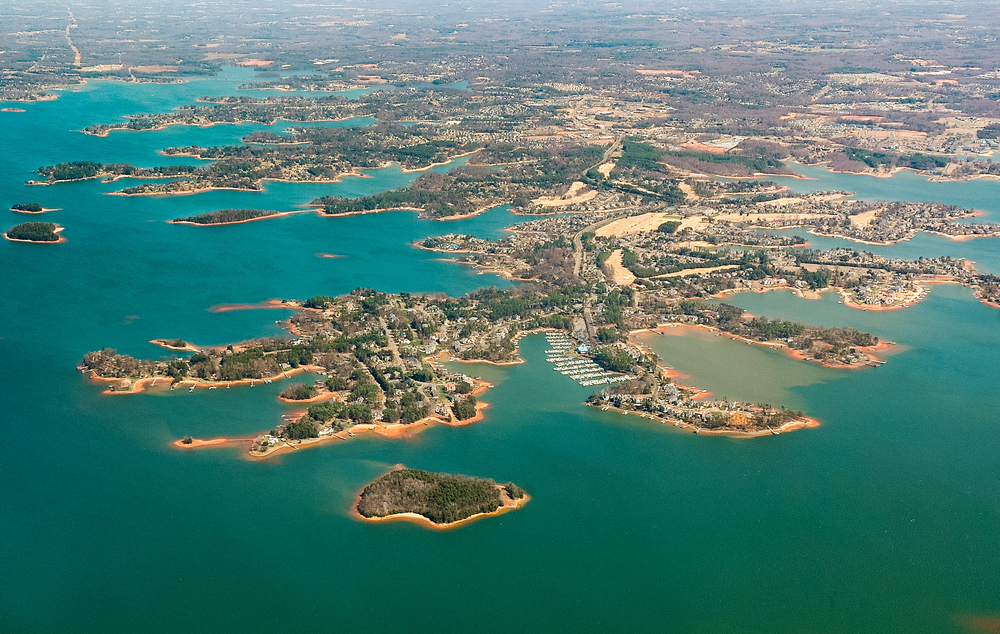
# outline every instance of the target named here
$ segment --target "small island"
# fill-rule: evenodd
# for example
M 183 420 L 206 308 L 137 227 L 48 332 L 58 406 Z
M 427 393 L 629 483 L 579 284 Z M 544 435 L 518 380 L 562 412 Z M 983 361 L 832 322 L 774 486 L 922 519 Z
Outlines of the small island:
M 58 234 L 64 229 L 53 223 L 33 222 L 29 222 L 16 225 L 10 228 L 7 232 L 3 234 L 4 238 L 10 241 L 40 243 L 56 243 L 65 242 L 65 239 Z
M 497 484 L 494 480 L 425 471 L 400 467 L 389 472 L 367 485 L 360 494 L 356 507 L 358 513 L 364 520 L 377 521 L 397 519 L 412 520 L 436 528 L 451 527 L 474 518 L 502 513 L 522 506 L 530 498 L 523 489 L 513 483 Z
M 57 210 L 53 208 L 46 208 L 37 203 L 18 203 L 11 206 L 11 211 L 18 213 L 29 214 L 40 214 Z
M 303 213 L 299 211 L 280 212 L 273 210 L 245 209 L 223 209 L 190 217 L 180 218 L 170 221 L 171 224 L 212 225 L 223 225 L 245 223 L 272 217 L 284 216 L 296 213 Z

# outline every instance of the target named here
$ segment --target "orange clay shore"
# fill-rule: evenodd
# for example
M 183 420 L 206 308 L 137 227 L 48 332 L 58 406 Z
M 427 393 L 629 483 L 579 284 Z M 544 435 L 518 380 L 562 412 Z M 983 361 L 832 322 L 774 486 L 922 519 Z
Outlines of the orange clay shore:
M 273 299 L 258 303 L 222 304 L 214 305 L 207 310 L 213 313 L 246 310 L 275 309 L 302 310 L 302 307 L 296 304 L 291 304 L 279 299 Z
M 280 402 L 291 404 L 308 404 L 321 402 L 337 398 L 339 394 L 336 392 L 326 392 L 318 394 L 317 396 L 303 400 L 290 399 L 280 396 L 277 397 Z
M 250 121 L 218 121 L 202 123 L 193 123 L 178 121 L 171 121 L 159 125 L 153 128 L 144 128 L 140 130 L 134 130 L 126 128 L 113 128 L 104 130 L 97 132 L 81 131 L 85 134 L 100 137 L 107 137 L 112 132 L 138 132 L 161 131 L 170 126 L 179 126 L 203 128 L 213 127 L 219 125 L 240 125 L 248 123 Z M 319 119 L 307 122 L 309 123 L 332 122 L 340 122 L 348 120 L 355 117 L 348 117 L 337 119 Z M 285 121 L 289 123 L 300 123 L 278 117 L 268 126 L 281 121 Z
M 517 365 L 525 363 L 524 359 L 519 358 L 509 361 L 494 361 L 475 359 L 460 359 L 451 354 L 448 350 L 444 350 L 433 355 L 430 358 L 440 362 L 447 362 L 471 364 L 477 364 L 479 363 L 497 366 L 506 366 Z M 514 354 L 518 353 L 515 349 Z
M 184 443 L 184 439 L 179 439 L 171 443 L 172 446 L 182 449 L 189 449 L 212 446 L 220 446 L 231 443 L 252 442 L 253 438 L 216 438 L 207 440 L 197 439 L 192 439 L 190 443 Z
M 28 215 L 38 215 L 50 212 L 57 211 L 61 210 L 61 208 L 43 208 L 39 211 L 29 211 L 11 208 L 10 211 L 17 213 Z
M 58 235 L 58 240 L 54 241 L 45 241 L 27 240 L 11 238 L 6 233 L 2 233 L 3 238 L 11 242 L 35 244 L 58 244 L 67 242 L 67 239 L 61 235 Z M 52 233 L 60 234 L 65 228 L 59 225 L 55 225 Z
M 455 159 L 460 158 L 474 154 L 480 151 L 481 148 L 475 150 L 455 155 L 442 162 L 436 163 L 432 163 L 426 166 L 419 168 L 401 168 L 401 172 L 406 173 L 413 173 L 426 171 L 434 167 L 451 164 Z
M 793 350 L 783 343 L 777 342 L 768 342 L 756 341 L 720 330 L 716 328 L 701 324 L 687 324 L 665 323 L 651 329 L 642 329 L 630 332 L 628 340 L 631 344 L 648 351 L 646 347 L 633 341 L 633 336 L 645 332 L 657 333 L 664 332 L 671 328 L 702 329 L 746 343 L 776 349 L 783 349 L 787 355 L 796 359 L 819 363 L 824 367 L 835 369 L 861 369 L 867 367 L 867 364 L 855 365 L 831 364 L 807 357 L 800 352 Z M 871 352 L 877 350 L 884 350 L 890 348 L 893 344 L 881 340 L 877 345 L 866 347 L 854 346 L 858 349 L 863 351 L 874 361 L 882 361 Z
M 721 430 L 714 430 L 706 429 L 684 421 L 676 420 L 673 425 L 681 429 L 690 429 L 700 434 L 739 438 L 748 437 L 759 437 L 791 432 L 796 430 L 822 426 L 818 420 L 808 417 L 803 417 L 799 419 L 790 421 L 778 427 L 765 430 L 743 431 L 729 429 Z M 664 416 L 622 409 L 607 405 L 602 406 L 590 405 L 592 407 L 598 407 L 604 411 L 613 411 L 658 422 L 665 426 L 673 420 Z
M 491 512 L 474 514 L 464 519 L 454 522 L 439 524 L 419 514 L 410 512 L 394 514 L 381 517 L 366 517 L 360 514 L 359 508 L 362 492 L 358 493 L 351 508 L 351 516 L 355 519 L 370 523 L 378 523 L 398 521 L 404 521 L 414 523 L 425 528 L 437 530 L 450 530 L 483 518 L 497 516 L 522 507 L 530 501 L 531 497 L 525 492 L 523 497 L 519 499 L 513 499 L 507 493 L 504 485 L 496 484 L 501 494 L 502 506 Z M 396 465 L 388 471 L 404 469 L 403 465 Z
M 57 241 L 45 241 L 27 240 L 10 238 L 6 233 L 2 233 L 3 238 L 11 242 L 21 243 L 36 244 L 59 244 L 67 242 L 66 238 L 60 235 Z
M 698 433 L 731 437 L 757 437 L 790 432 L 795 430 L 821 426 L 819 421 L 809 417 L 804 417 L 796 420 L 787 422 L 779 427 L 765 430 L 744 431 L 730 430 L 708 430 L 683 421 L 676 420 L 674 425 L 681 429 L 692 428 Z M 668 417 L 621 409 L 606 405 L 607 411 L 617 411 L 666 424 L 670 421 Z M 631 331 L 628 336 L 628 342 L 632 345 L 649 354 L 654 353 L 648 347 L 635 341 L 634 337 L 643 333 L 659 332 L 663 325 L 653 329 L 643 329 Z M 675 380 L 674 384 L 679 388 L 697 393 L 691 400 L 707 398 L 712 393 L 702 389 L 679 384 Z M 658 364 L 659 368 L 670 378 L 687 378 L 675 370 Z M 704 326 L 683 325 L 693 328 L 709 328 Z
M 218 388 L 248 385 L 252 386 L 258 383 L 264 384 L 270 381 L 281 380 L 303 372 L 315 372 L 325 369 L 320 366 L 300 366 L 269 377 L 258 379 L 246 379 L 231 381 L 210 381 L 188 378 L 178 382 L 177 387 L 184 386 L 190 388 Z M 112 395 L 141 393 L 150 388 L 154 388 L 159 380 L 163 388 L 168 389 L 172 382 L 171 377 L 161 376 L 139 378 L 133 382 L 128 390 L 104 390 L 102 394 Z M 131 380 L 124 378 L 112 378 L 98 377 L 91 369 L 90 374 L 90 380 L 95 383 L 118 383 Z
M 782 290 L 788 290 L 800 298 L 810 300 L 820 300 L 823 293 L 835 291 L 840 294 L 844 305 L 853 309 L 875 312 L 904 309 L 917 304 L 925 299 L 929 291 L 925 286 L 929 284 L 960 283 L 956 281 L 940 279 L 942 280 L 921 280 L 915 284 L 922 289 L 917 296 L 900 304 L 887 306 L 878 306 L 858 304 L 850 300 L 846 289 L 833 286 L 818 290 L 811 290 L 806 291 L 787 285 L 779 285 L 757 289 L 726 289 L 710 297 L 717 299 L 725 299 L 728 295 L 746 292 L 761 293 Z
M 359 435 L 369 433 L 386 438 L 410 437 L 433 425 L 443 425 L 451 427 L 459 427 L 474 424 L 485 419 L 485 411 L 490 405 L 485 402 L 477 402 L 477 414 L 470 419 L 460 420 L 452 418 L 446 419 L 438 415 L 432 415 L 411 424 L 397 423 L 387 424 L 377 423 L 359 424 L 342 431 L 322 437 L 305 439 L 274 446 L 264 453 L 252 454 L 249 450 L 255 438 L 234 438 L 196 439 L 190 444 L 183 444 L 182 440 L 175 441 L 173 445 L 184 449 L 241 442 L 247 442 L 249 446 L 245 457 L 252 460 L 260 460 L 279 454 L 325 444 L 335 440 L 346 441 Z M 294 401 L 278 398 L 282 401 L 291 404 L 304 404 L 336 397 L 337 393 L 328 393 L 319 398 L 306 401 Z M 476 397 L 490 388 L 487 382 L 474 379 L 477 385 L 471 395 Z M 290 413 L 303 414 L 304 410 L 294 410 Z
M 357 510 L 357 503 L 353 506 L 352 514 L 355 518 L 368 523 L 377 523 L 399 521 L 410 522 L 426 528 L 437 530 L 450 530 L 483 518 L 497 516 L 522 507 L 532 498 L 526 492 L 522 498 L 515 500 L 509 497 L 504 489 L 501 494 L 503 505 L 494 511 L 487 513 L 478 513 L 459 521 L 442 524 L 436 523 L 421 515 L 414 513 L 403 513 L 379 517 L 368 518 L 361 515 Z M 503 489 L 502 484 L 497 487 Z
M 470 359 L 468 360 L 455 358 L 448 350 L 443 350 L 433 355 L 426 357 L 426 360 L 432 363 L 437 362 L 445 362 L 466 363 L 471 364 L 482 363 L 497 366 L 507 366 L 525 363 L 525 360 L 519 356 L 519 349 L 517 345 L 524 336 L 546 332 L 554 332 L 558 330 L 550 327 L 542 327 L 518 332 L 514 337 L 515 348 L 512 353 L 517 358 L 510 361 L 495 362 L 486 360 Z
M 212 223 L 202 223 L 180 220 L 172 220 L 166 222 L 169 224 L 195 226 L 204 227 L 210 227 L 242 224 L 275 218 L 288 216 L 305 213 L 310 213 L 310 210 L 296 210 L 292 211 L 279 212 L 242 220 Z
M 176 347 L 170 344 L 175 340 L 167 339 L 156 339 L 148 341 L 150 343 L 174 351 L 190 351 L 197 352 L 202 349 L 189 342 L 185 342 L 184 347 Z

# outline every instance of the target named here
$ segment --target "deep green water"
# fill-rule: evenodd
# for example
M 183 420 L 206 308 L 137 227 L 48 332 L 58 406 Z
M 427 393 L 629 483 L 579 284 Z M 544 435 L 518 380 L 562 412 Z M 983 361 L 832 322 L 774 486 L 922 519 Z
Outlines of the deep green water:
M 589 393 L 544 363 L 545 338 L 529 336 L 520 346 L 527 363 L 514 367 L 463 366 L 494 383 L 486 422 L 462 428 L 427 428 L 408 440 L 356 439 L 259 462 L 244 461 L 235 447 L 179 452 L 168 446 L 177 437 L 251 434 L 273 426 L 285 408 L 274 399 L 281 386 L 104 397 L 73 369 L 85 351 L 108 345 L 136 355 L 160 355 L 147 341 L 165 335 L 210 344 L 275 333 L 283 311 L 207 312 L 212 305 L 339 293 L 363 284 L 385 291 L 440 291 L 457 294 L 499 281 L 409 247 L 409 241 L 456 230 L 491 237 L 519 219 L 502 208 L 463 222 L 435 223 L 400 213 L 334 219 L 308 214 L 226 227 L 174 227 L 163 220 L 224 207 L 294 208 L 321 194 L 360 195 L 406 184 L 416 176 L 389 169 L 334 185 L 269 184 L 262 194 L 219 192 L 163 199 L 101 196 L 115 187 L 89 182 L 28 189 L 22 185 L 36 166 L 74 158 L 159 164 L 158 147 L 237 140 L 251 125 L 87 137 L 73 130 L 125 114 L 171 108 L 204 94 L 229 94 L 251 75 L 230 70 L 220 79 L 163 87 L 97 83 L 1 119 L 0 209 L 21 201 L 63 208 L 42 218 L 63 224 L 68 242 L 57 246 L 0 243 L 0 391 L 4 486 L 0 490 L 0 631 L 6 632 L 491 631 L 617 631 L 722 633 L 963 632 L 963 615 L 1000 613 L 1000 418 L 996 413 L 1000 312 L 978 303 L 964 287 L 936 286 L 926 301 L 908 310 L 876 313 L 845 309 L 832 294 L 811 302 L 780 292 L 729 299 L 756 314 L 834 326 L 854 325 L 900 344 L 884 368 L 837 372 L 722 338 L 653 336 L 649 342 L 692 383 L 730 397 L 799 407 L 823 422 L 820 428 L 753 440 L 709 438 L 579 405 Z M 431 532 L 410 524 L 362 525 L 347 514 L 360 486 L 395 464 L 516 481 L 534 497 L 524 509 L 449 532 Z M 973 196 L 991 197 L 978 180 L 964 185 Z M 971 243 L 996 257 L 991 239 Z M 5 211 L 6 227 L 27 218 Z M 347 256 L 321 260 L 317 251 Z

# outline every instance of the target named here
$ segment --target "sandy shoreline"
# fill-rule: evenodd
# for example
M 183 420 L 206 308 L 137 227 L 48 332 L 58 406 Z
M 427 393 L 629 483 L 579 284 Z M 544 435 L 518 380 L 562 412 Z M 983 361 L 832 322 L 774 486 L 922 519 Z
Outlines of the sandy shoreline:
M 215 438 L 206 440 L 196 439 L 191 439 L 191 443 L 185 443 L 183 439 L 179 439 L 169 444 L 174 447 L 182 449 L 190 449 L 211 446 L 221 446 L 226 444 L 244 442 L 252 442 L 253 438 Z
M 185 342 L 184 347 L 176 347 L 171 345 L 171 341 L 176 341 L 176 339 L 155 339 L 149 341 L 149 343 L 174 351 L 188 351 L 197 352 L 202 349 L 189 342 Z
M 818 363 L 823 367 L 831 369 L 862 369 L 868 367 L 868 364 L 851 365 L 837 364 L 832 364 L 809 357 L 796 350 L 791 349 L 785 343 L 768 341 L 756 341 L 709 326 L 702 324 L 684 324 L 667 322 L 663 324 L 658 324 L 655 328 L 630 331 L 628 338 L 629 343 L 645 349 L 646 347 L 632 341 L 632 336 L 646 332 L 658 334 L 672 328 L 693 329 L 701 329 L 749 344 L 775 349 L 781 349 L 789 356 L 798 360 L 803 360 Z M 892 344 L 880 340 L 877 345 L 868 347 L 854 346 L 855 348 L 864 352 L 873 361 L 882 361 L 871 352 L 871 351 L 890 348 Z
M 302 306 L 295 304 L 287 304 L 285 300 L 275 299 L 257 303 L 225 304 L 218 304 L 210 307 L 206 310 L 213 313 L 248 310 L 282 309 L 291 310 L 305 310 Z
M 59 239 L 55 241 L 41 241 L 18 239 L 10 238 L 6 233 L 2 233 L 3 238 L 11 242 L 21 243 L 36 244 L 59 244 L 67 242 L 66 238 L 62 236 L 59 236 Z
M 59 244 L 67 242 L 67 239 L 60 234 L 65 228 L 56 224 L 52 231 L 59 236 L 56 241 L 30 240 L 10 238 L 6 232 L 0 234 L 5 240 L 18 243 L 39 244 Z
M 50 212 L 57 211 L 61 210 L 61 208 L 43 208 L 39 211 L 31 211 L 16 209 L 12 207 L 10 211 L 21 214 L 30 215 L 38 215 Z
M 685 430 L 691 430 L 698 434 L 730 437 L 737 438 L 753 438 L 787 433 L 801 429 L 818 427 L 822 424 L 817 420 L 809 417 L 805 417 L 787 422 L 780 426 L 763 430 L 743 431 L 728 429 L 707 429 L 688 422 L 677 419 L 673 419 L 667 416 L 622 409 L 606 404 L 602 406 L 589 404 L 587 405 L 604 411 L 620 412 L 630 416 L 634 416 Z
M 310 213 L 310 210 L 295 210 L 291 211 L 279 212 L 242 220 L 213 223 L 200 223 L 184 220 L 173 220 L 165 221 L 169 224 L 197 226 L 203 227 L 233 225 L 241 224 L 274 218 L 306 213 Z
M 459 427 L 483 421 L 485 417 L 485 410 L 491 406 L 486 402 L 477 402 L 475 416 L 468 419 L 446 418 L 437 414 L 430 415 L 413 423 L 385 423 L 377 422 L 356 424 L 342 431 L 319 437 L 298 440 L 275 445 L 262 453 L 251 453 L 252 443 L 255 438 L 249 439 L 251 444 L 246 454 L 247 458 L 253 460 L 265 459 L 283 453 L 327 444 L 335 440 L 346 441 L 359 435 L 369 433 L 386 438 L 410 437 L 434 425 L 442 425 L 452 427 Z M 306 401 L 289 400 L 278 397 L 279 401 L 290 404 L 307 404 L 336 398 L 339 393 L 331 392 Z M 478 396 L 487 390 L 491 384 L 474 378 L 476 387 L 470 395 Z M 220 439 L 211 439 L 203 444 L 219 444 L 211 441 Z
M 522 507 L 530 501 L 531 497 L 526 491 L 521 499 L 512 499 L 506 491 L 505 485 L 497 484 L 496 487 L 500 490 L 502 505 L 494 511 L 474 514 L 461 520 L 448 523 L 436 523 L 421 515 L 412 512 L 400 513 L 379 517 L 364 517 L 358 510 L 363 490 L 356 495 L 350 512 L 352 518 L 368 523 L 379 523 L 404 521 L 413 523 L 423 527 L 438 530 L 450 530 L 483 518 L 497 516 Z M 396 465 L 386 473 L 405 468 L 401 465 Z
M 443 162 L 433 163 L 421 168 L 400 168 L 403 173 L 413 173 L 426 171 L 434 167 L 446 165 L 450 164 L 456 159 L 474 154 L 482 150 L 482 148 L 478 148 L 475 150 L 455 155 L 450 157 Z
M 244 121 L 220 121 L 204 123 L 198 123 L 179 121 L 166 122 L 152 128 L 146 128 L 138 130 L 114 127 L 97 132 L 91 132 L 84 130 L 80 130 L 81 133 L 91 136 L 103 138 L 108 136 L 112 132 L 133 132 L 137 133 L 142 132 L 161 131 L 171 126 L 178 125 L 188 127 L 208 128 L 218 125 L 242 125 L 250 123 L 259 123 L 255 121 L 246 120 Z M 352 117 L 354 116 L 337 119 L 319 119 L 306 122 L 289 120 L 279 117 L 269 123 L 262 124 L 268 126 L 274 125 L 280 121 L 293 124 L 340 122 L 347 121 L 356 118 L 369 118 L 367 117 Z M 184 82 L 170 82 L 173 83 L 186 83 Z M 201 103 L 214 103 L 212 102 L 198 102 Z
M 946 280 L 921 280 L 913 284 L 921 289 L 914 297 L 899 304 L 889 305 L 875 305 L 857 304 L 850 299 L 848 292 L 845 288 L 831 286 L 820 289 L 811 289 L 805 290 L 787 285 L 781 285 L 754 289 L 740 288 L 723 290 L 711 296 L 715 299 L 725 299 L 727 295 L 733 295 L 746 292 L 761 293 L 784 290 L 788 290 L 798 297 L 811 301 L 820 300 L 823 293 L 835 291 L 841 295 L 843 305 L 853 309 L 874 312 L 904 309 L 916 305 L 925 299 L 930 292 L 925 285 L 948 283 L 962 284 L 958 281 Z
M 667 416 L 628 410 L 624 410 L 606 404 L 602 406 L 588 404 L 589 406 L 596 407 L 605 411 L 617 411 L 626 414 L 657 421 L 664 425 L 672 421 L 673 425 L 681 429 L 692 428 L 696 433 L 734 437 L 756 437 L 786 433 L 800 429 L 820 426 L 820 422 L 814 418 L 806 417 L 787 422 L 779 427 L 764 430 L 742 431 L 729 429 L 719 430 L 706 429 L 678 419 L 672 419 Z M 628 343 L 647 353 L 653 352 L 649 347 L 637 342 L 632 339 L 645 333 L 653 334 L 658 333 L 663 326 L 671 327 L 682 326 L 707 329 L 713 332 L 717 330 L 703 325 L 677 324 L 662 324 L 653 329 L 642 329 L 631 331 L 628 336 Z M 691 399 L 696 400 L 710 396 L 711 392 L 702 389 L 684 385 L 674 382 L 678 388 L 697 392 L 696 396 Z M 657 364 L 660 369 L 670 378 L 683 376 L 678 372 L 670 368 Z M 745 339 L 731 335 L 732 338 L 743 340 Z M 823 365 L 833 368 L 842 366 Z
M 203 379 L 187 377 L 177 383 L 175 389 L 184 386 L 192 390 L 196 388 L 211 389 L 220 389 L 235 386 L 255 385 L 290 378 L 294 375 L 306 372 L 316 372 L 325 370 L 320 366 L 309 365 L 287 370 L 272 376 L 258 379 L 245 379 L 230 381 L 212 381 Z M 98 377 L 94 370 L 88 370 L 90 382 L 99 383 L 120 383 L 128 380 L 131 384 L 129 390 L 120 390 L 106 389 L 100 393 L 106 395 L 135 394 L 143 392 L 150 388 L 155 388 L 158 380 L 164 389 L 169 390 L 173 382 L 172 378 L 167 376 L 156 376 L 144 377 L 134 380 L 127 378 Z

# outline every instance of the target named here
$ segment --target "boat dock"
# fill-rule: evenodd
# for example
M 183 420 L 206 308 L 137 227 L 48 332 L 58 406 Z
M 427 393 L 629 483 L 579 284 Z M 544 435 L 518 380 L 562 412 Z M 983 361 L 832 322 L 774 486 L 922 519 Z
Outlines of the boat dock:
M 548 362 L 553 364 L 553 369 L 585 386 L 591 386 L 607 384 L 623 381 L 628 378 L 623 375 L 607 371 L 589 358 L 577 355 L 574 351 L 574 342 L 564 333 L 546 333 L 546 338 L 550 347 L 546 352 Z

